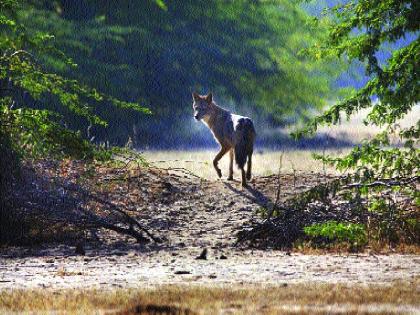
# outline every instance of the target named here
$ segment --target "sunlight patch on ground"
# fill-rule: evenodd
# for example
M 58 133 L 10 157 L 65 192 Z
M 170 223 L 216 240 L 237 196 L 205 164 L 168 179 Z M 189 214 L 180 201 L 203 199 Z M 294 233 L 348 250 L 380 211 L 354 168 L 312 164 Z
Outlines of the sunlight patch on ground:
M 335 170 L 319 161 L 313 159 L 312 154 L 314 153 L 323 154 L 323 150 L 302 150 L 274 151 L 268 151 L 257 149 L 253 156 L 253 174 L 259 176 L 265 176 L 279 173 L 280 158 L 283 153 L 281 172 L 284 174 L 296 172 L 296 175 L 313 172 L 318 173 L 323 173 L 325 168 L 326 174 L 338 174 Z M 212 150 L 182 151 L 143 151 L 145 159 L 154 166 L 165 168 L 176 168 L 181 167 L 189 170 L 195 174 L 207 179 L 216 180 L 217 176 L 213 166 L 212 161 L 217 153 L 217 149 Z M 227 153 L 219 163 L 224 178 L 228 175 L 229 157 Z M 325 154 L 342 155 L 350 149 L 341 149 L 339 150 L 326 150 Z M 239 178 L 240 174 L 235 164 L 234 169 L 234 177 Z

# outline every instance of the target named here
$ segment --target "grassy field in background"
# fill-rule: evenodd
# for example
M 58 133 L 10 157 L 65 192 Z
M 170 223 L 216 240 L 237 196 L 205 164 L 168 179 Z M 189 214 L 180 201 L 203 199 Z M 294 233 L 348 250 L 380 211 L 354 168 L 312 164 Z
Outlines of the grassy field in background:
M 323 154 L 323 150 L 303 150 L 271 151 L 259 150 L 257 149 L 253 156 L 253 174 L 257 176 L 264 176 L 278 173 L 280 164 L 280 158 L 282 155 L 282 162 L 281 173 L 291 173 L 296 172 L 296 174 L 313 172 L 318 173 L 323 173 L 325 167 L 325 172 L 329 174 L 338 174 L 335 169 L 326 165 L 312 158 L 313 153 Z M 154 166 L 165 168 L 183 167 L 189 170 L 199 176 L 208 179 L 218 179 L 212 164 L 213 159 L 217 153 L 217 149 L 212 150 L 182 151 L 145 151 L 143 154 L 147 161 Z M 224 177 L 228 176 L 229 158 L 229 154 L 226 154 L 219 163 Z M 348 148 L 337 150 L 326 150 L 324 154 L 343 154 L 349 150 Z M 235 164 L 234 169 L 234 175 L 239 179 L 240 173 Z
M 280 151 L 272 151 L 259 148 L 255 149 L 253 159 L 253 174 L 260 176 L 278 174 L 280 157 L 283 153 L 282 166 L 282 173 L 302 172 L 306 173 L 310 172 L 321 173 L 325 172 L 329 174 L 338 174 L 334 168 L 322 165 L 323 163 L 312 158 L 312 153 L 322 154 L 324 150 L 318 149 L 299 150 L 297 149 L 285 149 L 284 152 Z M 212 161 L 219 149 L 215 148 L 213 149 L 197 150 L 145 151 L 144 155 L 148 162 L 155 166 L 166 168 L 173 167 L 180 167 L 185 168 L 191 171 L 195 174 L 208 179 L 216 179 L 217 177 L 212 165 Z M 364 139 L 370 139 L 377 133 L 381 131 L 381 128 L 363 125 L 363 120 L 369 112 L 368 110 L 361 110 L 358 114 L 354 115 L 350 121 L 343 120 L 339 126 L 323 126 L 317 131 L 321 134 L 324 134 L 339 140 L 344 140 L 356 144 L 360 143 Z M 420 105 L 416 105 L 412 110 L 404 119 L 398 122 L 401 127 L 414 126 L 420 117 Z M 350 151 L 350 147 L 330 149 L 325 150 L 325 154 L 342 155 Z M 223 176 L 226 177 L 228 173 L 229 156 L 227 153 L 220 162 Z M 398 137 L 395 135 L 391 135 L 394 144 L 398 144 Z M 237 178 L 240 174 L 235 165 L 234 170 Z M 282 132 L 289 133 L 293 128 L 289 130 L 283 130 Z M 204 132 L 211 132 L 207 130 Z
M 342 139 L 347 140 L 353 143 L 360 143 L 364 139 L 371 139 L 376 134 L 384 130 L 384 128 L 370 125 L 365 125 L 363 122 L 369 113 L 371 109 L 364 109 L 353 115 L 349 121 L 343 119 L 340 125 L 326 126 L 322 126 L 318 129 L 318 133 L 322 133 L 338 139 Z M 397 124 L 402 128 L 414 126 L 420 118 L 420 105 L 415 105 L 412 109 L 404 118 L 397 121 Z M 399 139 L 397 134 L 391 136 L 391 141 L 394 143 L 398 143 Z

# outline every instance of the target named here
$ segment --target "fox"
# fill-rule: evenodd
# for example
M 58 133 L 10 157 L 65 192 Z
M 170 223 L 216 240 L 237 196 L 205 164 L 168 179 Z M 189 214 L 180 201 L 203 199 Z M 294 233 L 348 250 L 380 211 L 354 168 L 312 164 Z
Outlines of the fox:
M 228 152 L 230 157 L 229 172 L 227 180 L 233 180 L 233 161 L 234 157 L 237 165 L 241 172 L 241 183 L 242 187 L 247 187 L 247 181 L 251 181 L 252 163 L 252 158 L 256 134 L 253 122 L 250 118 L 230 113 L 232 112 L 219 106 L 214 102 L 212 93 L 205 95 L 200 95 L 195 92 L 192 93 L 193 103 L 193 116 L 198 121 L 202 121 L 211 131 L 215 139 L 220 145 L 220 149 L 213 161 L 213 165 L 219 178 L 223 176 L 218 164 L 221 158 Z M 244 167 L 247 162 L 247 168 L 245 173 Z

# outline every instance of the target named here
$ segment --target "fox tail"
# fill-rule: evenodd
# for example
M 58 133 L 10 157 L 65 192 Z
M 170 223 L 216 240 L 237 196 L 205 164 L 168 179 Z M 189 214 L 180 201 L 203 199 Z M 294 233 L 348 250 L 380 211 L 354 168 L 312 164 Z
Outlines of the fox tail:
M 235 161 L 239 168 L 242 169 L 247 161 L 247 156 L 253 152 L 253 148 L 256 134 L 254 126 L 252 120 L 248 118 L 241 118 L 238 122 L 234 153 L 235 151 Z

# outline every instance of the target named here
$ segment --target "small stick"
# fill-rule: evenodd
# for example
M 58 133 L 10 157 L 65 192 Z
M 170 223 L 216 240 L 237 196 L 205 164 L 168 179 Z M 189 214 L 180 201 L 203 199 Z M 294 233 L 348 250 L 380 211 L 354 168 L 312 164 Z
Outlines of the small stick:
M 272 208 L 271 211 L 269 211 L 267 218 L 267 220 L 270 220 L 275 210 L 277 210 L 280 197 L 281 189 L 281 175 L 282 163 L 284 152 L 282 152 L 280 156 L 279 162 L 278 179 L 278 186 L 277 190 L 275 203 L 274 203 Z
M 322 159 L 323 163 L 323 168 L 324 184 L 326 181 L 326 169 L 325 154 L 325 147 L 324 145 L 322 153 L 323 161 Z
M 296 186 L 296 179 L 297 179 L 296 175 L 297 171 L 293 162 L 294 161 L 290 161 L 292 167 L 293 175 L 293 186 L 295 190 Z
M 193 163 L 208 164 L 208 162 L 197 161 L 191 160 L 182 160 L 177 159 L 173 160 L 161 160 L 149 162 L 150 164 L 159 163 L 176 162 Z

